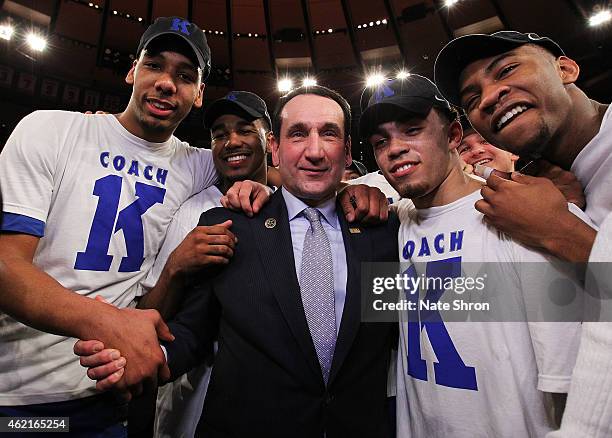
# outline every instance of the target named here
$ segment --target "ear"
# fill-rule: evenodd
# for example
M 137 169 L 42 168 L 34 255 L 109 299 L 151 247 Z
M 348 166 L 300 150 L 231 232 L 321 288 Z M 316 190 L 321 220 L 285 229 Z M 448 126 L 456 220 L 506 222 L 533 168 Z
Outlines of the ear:
M 351 165 L 352 161 L 351 142 L 351 138 L 349 134 L 347 141 L 345 143 L 345 168 L 349 167 Z
M 448 140 L 449 150 L 456 150 L 459 146 L 461 142 L 463 134 L 462 128 L 460 123 L 456 119 L 449 125 L 448 132 Z
M 510 155 L 510 159 L 513 164 L 516 163 L 516 162 L 519 158 L 519 156 L 511 153 L 509 152 L 508 152 Z
M 579 65 L 572 59 L 566 56 L 561 56 L 556 60 L 561 78 L 564 85 L 575 83 L 579 76 L 580 70 Z
M 134 84 L 135 71 L 137 64 L 138 60 L 134 60 L 130 69 L 127 74 L 125 78 L 125 82 L 130 85 Z
M 269 139 L 269 144 L 271 149 L 272 155 L 272 162 L 274 167 L 279 167 L 280 163 L 279 150 L 279 143 L 276 138 L 276 137 L 272 135 Z
M 193 107 L 198 108 L 199 108 L 202 106 L 203 100 L 203 94 L 205 86 L 205 85 L 203 82 L 199 87 L 198 94 L 194 102 Z
M 271 147 L 271 143 L 274 138 L 274 135 L 272 131 L 270 131 L 266 134 L 265 141 L 266 141 L 265 148 L 265 153 L 270 153 L 272 152 Z

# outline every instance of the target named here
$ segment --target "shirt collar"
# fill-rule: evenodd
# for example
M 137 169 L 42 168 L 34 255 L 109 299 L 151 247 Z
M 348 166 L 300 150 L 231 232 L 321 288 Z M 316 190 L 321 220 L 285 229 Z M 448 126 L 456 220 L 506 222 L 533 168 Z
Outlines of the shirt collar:
M 291 193 L 282 187 L 281 191 L 287 207 L 289 221 L 291 221 L 301 214 L 304 209 L 309 207 L 308 205 Z M 334 196 L 315 208 L 319 211 L 327 223 L 335 229 L 339 229 L 340 225 L 337 215 L 336 206 L 336 200 Z

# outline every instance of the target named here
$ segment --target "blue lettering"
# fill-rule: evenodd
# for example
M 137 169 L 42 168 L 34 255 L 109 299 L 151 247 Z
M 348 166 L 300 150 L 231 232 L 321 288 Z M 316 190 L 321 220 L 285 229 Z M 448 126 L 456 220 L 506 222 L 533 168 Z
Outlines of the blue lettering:
M 156 176 L 157 182 L 162 183 L 160 184 L 165 185 L 166 179 L 168 172 L 168 170 L 163 169 L 159 168 L 161 169 L 157 169 L 157 173 Z
M 427 240 L 426 236 L 425 238 L 424 236 L 421 241 L 421 247 L 418 255 L 419 257 L 424 256 L 430 256 L 431 254 Z
M 103 167 L 107 168 L 109 163 L 109 159 L 110 153 L 108 152 L 102 152 L 100 156 L 100 162 Z
M 450 252 L 454 251 L 461 250 L 462 246 L 463 232 L 463 230 L 459 231 L 450 233 Z
M 442 234 L 438 234 L 434 239 L 434 246 L 437 253 L 440 254 L 444 253 L 444 245 L 443 247 L 444 235 Z
M 143 173 L 146 179 L 148 180 L 152 180 L 153 178 L 152 172 L 153 168 L 154 167 L 149 165 L 144 168 L 144 172 Z
M 191 23 L 186 20 L 182 20 L 179 18 L 175 18 L 172 23 L 172 25 L 171 30 L 175 31 L 179 31 L 179 25 L 180 27 L 180 32 L 181 32 L 187 35 L 190 35 L 190 33 L 187 27 L 187 26 L 191 24 Z
M 405 245 L 403 249 L 403 258 L 407 260 L 411 258 L 414 252 L 415 248 L 415 242 L 410 240 L 408 240 Z
M 114 157 L 113 161 L 113 165 L 114 167 L 117 171 L 121 171 L 124 168 L 125 164 L 125 159 L 123 156 L 117 155 L 119 156 Z
M 133 160 L 129 170 L 128 169 L 128 174 L 132 174 L 138 176 L 139 176 L 138 163 L 138 161 L 134 160 Z
M 420 312 L 420 323 L 415 310 L 411 315 L 409 311 L 408 334 L 408 374 L 415 378 L 422 380 L 428 380 L 426 362 L 421 356 L 421 344 L 420 333 L 422 329 L 426 330 L 430 343 L 435 353 L 437 360 L 434 364 L 435 382 L 440 385 L 455 388 L 471 390 L 478 390 L 475 369 L 465 365 L 452 340 L 438 310 L 424 310 Z M 426 268 L 426 278 L 455 278 L 461 275 L 461 256 L 444 260 L 428 262 Z M 435 281 L 425 295 L 424 300 L 435 303 L 439 301 L 444 292 L 443 288 L 436 288 Z M 404 273 L 409 276 L 417 276 L 414 264 Z M 406 298 L 413 301 L 418 299 L 415 295 L 407 293 Z

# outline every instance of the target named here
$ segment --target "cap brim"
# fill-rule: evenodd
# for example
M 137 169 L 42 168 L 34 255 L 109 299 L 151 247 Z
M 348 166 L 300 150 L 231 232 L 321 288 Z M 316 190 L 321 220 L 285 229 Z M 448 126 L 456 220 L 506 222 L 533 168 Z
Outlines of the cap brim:
M 178 37 L 187 43 L 194 53 L 199 64 L 198 67 L 202 68 L 203 80 L 208 73 L 209 69 L 209 65 L 193 42 L 183 35 L 172 31 L 168 31 L 166 32 L 162 32 L 157 34 L 153 37 L 149 39 L 142 49 L 146 49 L 147 46 L 153 41 L 161 36 L 166 36 L 168 35 Z
M 216 119 L 223 115 L 229 114 L 233 114 L 243 118 L 246 120 L 251 121 L 260 118 L 266 119 L 266 116 L 238 102 L 225 99 L 219 99 L 211 104 L 211 105 L 206 111 L 204 117 L 204 123 L 206 128 L 211 129 Z
M 422 117 L 426 117 L 433 106 L 432 102 L 428 99 L 420 97 L 411 97 L 399 96 L 396 98 L 388 98 L 383 102 L 369 106 L 362 114 L 360 118 L 359 129 L 360 138 L 364 139 L 370 136 L 377 126 L 381 124 L 396 120 L 403 115 L 408 114 L 414 114 Z
M 439 90 L 446 99 L 452 104 L 456 106 L 460 106 L 459 86 L 459 78 L 462 71 L 472 62 L 502 53 L 525 44 L 521 42 L 515 42 L 498 38 L 484 34 L 473 34 L 460 37 L 450 42 L 441 50 L 436 59 L 434 69 L 434 80 Z
M 541 46 L 557 56 L 564 54 L 563 50 L 553 41 L 547 38 L 534 39 L 530 41 L 515 41 L 498 36 L 483 34 L 471 34 L 454 39 L 441 49 L 436 59 L 434 67 L 434 80 L 440 92 L 451 104 L 460 107 L 459 80 L 461 74 L 468 65 L 475 61 L 497 55 L 516 48 L 526 44 L 533 44 Z

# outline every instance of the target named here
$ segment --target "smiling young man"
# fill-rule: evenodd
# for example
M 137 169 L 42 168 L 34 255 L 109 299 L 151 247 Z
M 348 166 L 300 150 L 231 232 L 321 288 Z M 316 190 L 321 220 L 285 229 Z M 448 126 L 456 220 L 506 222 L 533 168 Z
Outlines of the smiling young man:
M 227 264 L 231 259 L 235 246 L 235 235 L 230 231 L 231 221 L 211 226 L 197 226 L 201 213 L 210 209 L 221 206 L 220 199 L 236 181 L 250 180 L 266 185 L 266 151 L 271 129 L 271 123 L 265 102 L 257 95 L 244 91 L 234 91 L 212 103 L 205 112 L 204 121 L 211 133 L 211 148 L 215 167 L 219 173 L 220 181 L 215 185 L 201 191 L 182 204 L 171 222 L 158 255 L 142 286 L 144 295 L 139 301 L 138 308 L 156 308 L 166 320 L 174 316 L 183 298 L 181 293 L 186 279 L 199 269 L 214 264 Z M 203 364 L 173 382 L 159 388 L 155 421 L 155 437 L 193 436 L 201 413 L 211 370 L 210 366 Z
M 578 64 L 567 56 L 559 46 L 550 39 L 536 34 L 508 31 L 487 35 L 470 35 L 451 41 L 440 53 L 436 61 L 436 80 L 442 92 L 451 102 L 464 107 L 472 123 L 484 137 L 502 147 L 519 155 L 539 155 L 575 173 L 585 190 L 587 214 L 598 227 L 612 211 L 612 121 L 612 111 L 609 106 L 592 100 L 576 86 L 580 71 Z M 540 179 L 514 174 L 513 181 L 500 181 L 493 176 L 488 182 L 489 188 L 477 208 L 485 214 L 488 221 L 528 245 L 543 248 L 556 256 L 570 261 L 585 262 L 589 260 L 596 234 L 594 230 L 568 213 L 553 187 Z M 597 436 L 610 434 L 609 418 L 612 406 L 609 400 L 611 383 L 612 329 L 609 300 L 595 299 L 602 323 L 584 323 L 581 346 L 568 403 L 567 415 L 558 436 Z M 591 285 L 608 280 L 594 277 Z M 602 261 L 601 243 L 596 260 Z M 599 298 L 598 287 L 593 287 L 593 293 Z M 524 111 L 513 114 L 517 105 Z M 598 241 L 609 242 L 604 235 Z
M 111 395 L 99 395 L 73 356 L 70 336 L 102 339 L 134 359 L 133 366 L 125 370 L 126 385 L 163 369 L 164 357 L 158 346 L 158 336 L 170 336 L 156 311 L 136 312 L 131 309 L 120 310 L 91 299 L 98 294 L 117 307 L 126 307 L 134 298 L 134 286 L 143 278 L 156 256 L 171 218 L 183 201 L 218 180 L 210 151 L 194 149 L 172 135 L 176 128 L 193 107 L 201 107 L 205 79 L 210 69 L 210 52 L 203 32 L 195 25 L 177 17 L 158 18 L 143 34 L 138 49 L 138 57 L 125 78 L 133 90 L 126 110 L 117 115 L 87 115 L 62 111 L 36 111 L 20 121 L 0 155 L 0 176 L 5 198 L 0 248 L 0 304 L 3 329 L 0 338 L 0 414 L 16 416 L 70 416 L 70 431 L 77 436 L 122 436 L 126 429 L 121 423 L 124 412 Z
M 547 414 L 545 393 L 567 393 L 578 346 L 579 323 L 531 323 L 524 319 L 500 319 L 447 322 L 439 311 L 419 309 L 421 300 L 436 303 L 452 303 L 462 291 L 438 289 L 434 284 L 427 290 L 406 290 L 405 299 L 417 304 L 414 310 L 400 311 L 400 341 L 397 364 L 397 436 L 466 437 L 487 437 L 542 436 L 554 427 Z M 404 273 L 411 278 L 477 278 L 485 263 L 497 263 L 493 272 L 500 276 L 486 281 L 482 296 L 493 306 L 512 302 L 520 308 L 530 302 L 530 295 L 548 288 L 547 279 L 524 269 L 524 263 L 549 262 L 545 257 L 518 244 L 486 224 L 482 215 L 474 209 L 482 184 L 465 174 L 457 151 L 462 135 L 461 126 L 433 83 L 424 77 L 413 75 L 408 78 L 387 83 L 373 96 L 360 120 L 360 134 L 372 145 L 378 165 L 389 182 L 403 197 L 411 199 L 416 208 L 398 208 L 401 223 L 399 235 L 400 260 L 410 265 Z M 513 313 L 508 309 L 497 309 L 494 318 Z M 507 301 L 496 302 L 496 292 L 501 292 Z

